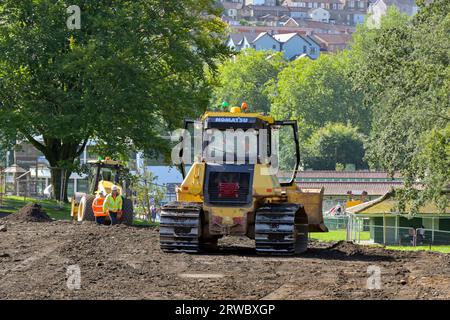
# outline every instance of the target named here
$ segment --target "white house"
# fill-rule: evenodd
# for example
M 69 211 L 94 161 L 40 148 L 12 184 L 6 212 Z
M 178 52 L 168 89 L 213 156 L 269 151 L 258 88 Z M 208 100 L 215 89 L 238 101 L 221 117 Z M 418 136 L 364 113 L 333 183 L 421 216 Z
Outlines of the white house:
M 308 11 L 309 18 L 314 21 L 323 22 L 328 23 L 330 19 L 330 12 L 320 7 L 318 8 L 312 9 Z
M 245 33 L 242 40 L 241 45 L 240 44 L 241 49 L 253 48 L 253 42 L 258 35 L 257 33 Z
M 414 0 L 376 0 L 369 5 L 368 12 L 370 15 L 370 20 L 375 26 L 379 26 L 381 21 L 381 17 L 387 13 L 388 7 L 393 6 L 398 7 L 399 11 L 406 14 L 409 16 L 411 16 L 418 12 L 418 7 Z
M 255 38 L 260 34 L 256 33 L 234 33 L 229 35 L 226 45 L 231 49 L 237 51 L 239 51 L 243 49 L 252 48 L 252 45 Z
M 271 6 L 275 6 L 276 4 L 276 0 L 245 0 L 245 5 L 260 5 Z
M 235 34 L 231 34 L 228 39 L 226 43 L 227 47 L 228 47 L 233 50 L 238 51 L 242 50 L 241 49 L 242 43 L 244 36 L 243 34 L 239 33 Z
M 286 59 L 292 60 L 304 54 L 305 54 L 312 59 L 317 59 L 320 54 L 320 47 L 319 43 L 309 36 L 303 36 L 297 33 L 279 34 L 272 35 L 266 32 L 263 32 L 258 34 L 254 33 L 240 34 L 231 34 L 226 42 L 227 46 L 234 50 L 239 51 L 243 49 L 250 48 L 257 50 L 272 50 L 278 52 L 283 52 Z
M 281 51 L 281 45 L 273 36 L 266 32 L 262 32 L 264 33 L 260 33 L 253 41 L 251 45 L 253 49 L 260 50 L 266 50 Z
M 281 44 L 284 55 L 286 59 L 291 60 L 298 56 L 302 54 L 308 54 L 309 44 L 301 36 L 296 33 L 290 33 L 286 34 L 278 34 L 273 37 Z
M 224 10 L 223 14 L 232 19 L 237 19 L 239 16 L 239 12 L 242 8 L 243 7 L 243 3 L 239 2 L 233 2 L 226 1 L 222 2 L 222 4 Z

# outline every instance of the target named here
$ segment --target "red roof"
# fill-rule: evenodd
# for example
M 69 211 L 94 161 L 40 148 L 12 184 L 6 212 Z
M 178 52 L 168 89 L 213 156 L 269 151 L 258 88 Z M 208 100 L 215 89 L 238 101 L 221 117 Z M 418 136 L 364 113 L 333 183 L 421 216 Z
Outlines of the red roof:
M 366 191 L 369 196 L 376 195 L 376 196 L 383 195 L 390 191 L 393 188 L 397 188 L 402 186 L 404 184 L 401 182 L 397 182 L 393 181 L 393 182 L 330 182 L 297 182 L 297 185 L 302 188 L 310 189 L 320 188 L 324 187 L 324 195 L 347 195 L 350 190 L 353 193 L 361 192 Z
M 300 26 L 284 26 L 280 27 L 272 26 L 231 26 L 231 28 L 239 32 L 265 32 L 272 31 L 276 34 L 277 33 L 290 33 L 294 32 L 304 34 L 312 33 L 316 34 L 324 32 L 329 33 L 353 33 L 355 29 L 353 26 L 328 24 L 326 23 L 314 21 L 308 21 L 300 24 Z
M 299 1 L 291 0 L 285 0 L 283 3 L 284 6 L 293 7 L 298 7 L 300 2 L 308 3 L 309 2 L 314 3 L 312 2 L 325 3 L 335 3 L 342 4 L 345 2 L 341 0 L 303 0 Z
M 243 6 L 243 4 L 242 3 L 230 2 L 223 2 L 222 4 L 225 10 L 226 9 L 235 9 L 237 10 L 242 8 Z
M 314 37 L 321 43 L 323 43 L 327 45 L 346 44 L 352 39 L 352 35 L 350 34 L 314 34 Z
M 311 170 L 305 171 L 299 171 L 297 174 L 297 178 L 355 178 L 359 179 L 382 178 L 389 179 L 391 178 L 386 171 L 371 171 L 367 170 L 349 171 L 345 171 Z M 399 178 L 401 177 L 399 173 L 395 173 L 393 178 Z

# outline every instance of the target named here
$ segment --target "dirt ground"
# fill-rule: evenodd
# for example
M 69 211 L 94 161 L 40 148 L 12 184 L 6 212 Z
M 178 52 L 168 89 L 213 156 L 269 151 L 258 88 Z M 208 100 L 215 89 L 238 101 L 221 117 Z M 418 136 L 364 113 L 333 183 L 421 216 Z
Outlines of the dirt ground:
M 98 226 L 91 223 L 78 223 L 65 221 L 43 222 L 23 222 L 0 220 L 0 224 L 6 225 L 0 233 L 0 299 L 229 299 L 444 299 L 450 299 L 450 255 L 426 252 L 411 252 L 389 251 L 382 248 L 364 247 L 343 242 L 333 243 L 311 242 L 309 252 L 297 257 L 262 257 L 255 254 L 253 241 L 239 238 L 226 238 L 221 240 L 219 250 L 211 254 L 168 254 L 160 251 L 158 229 L 118 226 Z M 367 286 L 369 266 L 379 267 L 381 272 L 381 289 L 368 290 Z M 81 289 L 68 289 L 68 266 L 78 265 L 81 273 Z

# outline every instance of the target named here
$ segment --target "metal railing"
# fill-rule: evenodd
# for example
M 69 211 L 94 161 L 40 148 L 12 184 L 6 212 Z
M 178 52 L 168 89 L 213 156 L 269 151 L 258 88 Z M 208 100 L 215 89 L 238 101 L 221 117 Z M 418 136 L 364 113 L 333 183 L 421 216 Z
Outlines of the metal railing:
M 324 222 L 326 226 L 327 226 L 329 230 L 335 230 L 344 229 L 344 231 L 347 227 L 348 221 L 348 216 L 325 216 L 324 218 Z
M 411 220 L 407 220 L 405 216 L 398 217 L 397 222 L 390 220 L 390 224 L 383 225 L 375 223 L 372 219 L 366 217 L 350 216 L 325 216 L 324 221 L 330 232 L 337 231 L 346 231 L 346 240 L 361 244 L 378 244 L 392 246 L 415 246 L 430 250 L 434 247 L 439 246 L 450 246 L 450 230 L 446 230 L 450 225 L 450 217 L 415 217 Z M 412 224 L 406 227 L 405 224 Z M 392 225 L 393 221 L 397 225 Z M 424 228 L 423 224 L 428 226 Z
M 347 240 L 357 243 L 372 243 L 396 246 L 427 246 L 431 249 L 432 246 L 450 246 L 450 231 L 445 230 L 420 227 L 385 226 L 363 223 L 361 219 L 348 224 L 347 231 Z

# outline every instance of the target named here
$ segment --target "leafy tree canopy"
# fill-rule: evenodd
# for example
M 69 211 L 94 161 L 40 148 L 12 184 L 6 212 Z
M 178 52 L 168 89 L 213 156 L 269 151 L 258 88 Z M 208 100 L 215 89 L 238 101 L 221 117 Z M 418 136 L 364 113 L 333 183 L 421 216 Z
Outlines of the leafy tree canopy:
M 316 60 L 311 60 L 307 58 L 298 59 L 291 63 L 279 74 L 275 92 L 272 98 L 272 105 L 271 112 L 275 117 L 297 119 L 304 139 L 308 138 L 313 131 L 329 122 L 335 122 L 350 123 L 360 128 L 364 133 L 370 129 L 370 112 L 362 105 L 362 94 L 352 88 L 352 80 L 349 73 L 350 69 L 350 58 L 347 52 L 337 54 L 322 55 Z
M 98 139 L 109 155 L 135 148 L 148 152 L 165 150 L 167 143 L 159 136 L 169 129 L 180 126 L 182 117 L 195 114 L 206 108 L 209 98 L 208 84 L 204 76 L 205 66 L 214 70 L 217 59 L 227 56 L 228 52 L 223 43 L 224 24 L 214 16 L 213 0 L 165 1 L 161 0 L 123 1 L 97 1 L 81 0 L 76 3 L 81 9 L 81 29 L 69 30 L 66 25 L 68 15 L 65 9 L 74 3 L 69 1 L 35 0 L 3 0 L 0 5 L 0 123 L 2 140 L 12 141 L 26 139 L 44 154 L 52 167 L 66 167 L 69 175 L 77 157 L 89 139 Z M 58 195 L 58 179 L 53 179 L 53 184 Z M 56 170 L 51 175 L 58 178 Z
M 357 170 L 369 168 L 363 160 L 364 156 L 364 139 L 361 133 L 358 132 L 357 128 L 339 123 L 330 123 L 314 132 L 305 146 L 305 167 L 317 170 L 334 170 L 341 165 L 345 165 L 349 164 L 354 165 Z
M 284 59 L 282 53 L 269 51 L 257 51 L 253 49 L 246 49 L 241 52 L 232 59 L 228 60 L 219 66 L 212 98 L 212 106 L 220 106 L 222 101 L 226 101 L 232 106 L 240 106 L 242 102 L 246 102 L 249 106 L 249 110 L 257 112 L 268 112 L 270 108 L 270 103 L 268 95 L 268 91 L 274 83 L 279 72 L 284 68 L 287 63 Z
M 434 200 L 443 209 L 448 202 L 448 197 L 443 191 L 449 185 L 448 126 L 450 115 L 450 2 L 443 0 L 436 0 L 426 6 L 423 1 L 419 1 L 419 11 L 410 22 L 405 18 L 400 19 L 400 23 L 393 23 L 391 18 L 399 13 L 391 10 L 390 17 L 385 18 L 391 23 L 381 24 L 381 28 L 375 31 L 367 28 L 358 30 L 353 47 L 355 51 L 355 82 L 365 93 L 365 100 L 372 103 L 373 126 L 368 148 L 368 158 L 373 165 L 391 171 L 401 171 L 406 180 L 407 189 L 399 193 L 401 200 L 415 199 L 416 207 L 426 200 Z M 419 193 L 411 187 L 417 180 L 424 184 L 425 190 Z

